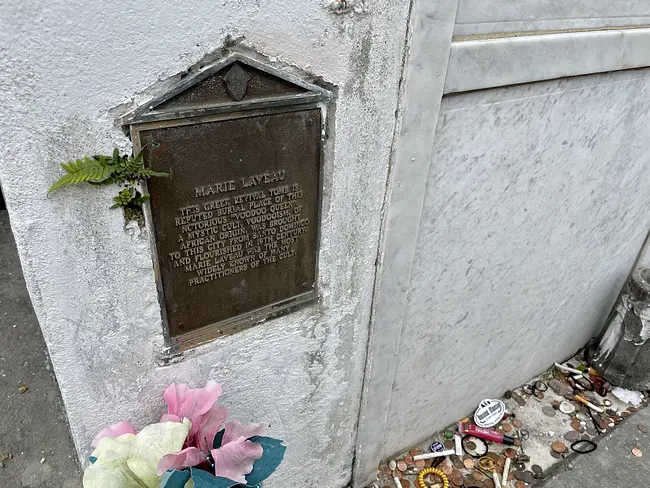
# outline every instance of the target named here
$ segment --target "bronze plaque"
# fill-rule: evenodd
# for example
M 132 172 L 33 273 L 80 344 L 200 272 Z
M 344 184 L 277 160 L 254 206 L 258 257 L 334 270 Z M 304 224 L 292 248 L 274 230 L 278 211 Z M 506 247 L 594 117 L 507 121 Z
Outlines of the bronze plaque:
M 277 311 L 315 298 L 320 195 L 322 110 L 315 107 L 297 107 L 208 118 L 189 124 L 160 123 L 139 127 L 139 143 L 143 148 L 146 164 L 155 170 L 168 172 L 171 178 L 152 178 L 148 184 L 161 290 L 168 327 L 172 338 L 213 325 L 213 336 L 248 326 Z

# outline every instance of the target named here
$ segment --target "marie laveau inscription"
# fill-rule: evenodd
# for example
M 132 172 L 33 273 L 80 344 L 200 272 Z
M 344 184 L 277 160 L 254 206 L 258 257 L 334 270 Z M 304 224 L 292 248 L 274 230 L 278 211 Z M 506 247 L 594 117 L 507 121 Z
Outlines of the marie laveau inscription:
M 303 212 L 303 193 L 298 182 L 289 182 L 286 169 L 194 187 L 195 204 L 179 208 L 175 223 L 178 230 L 178 250 L 169 254 L 172 268 L 183 268 L 189 287 L 198 286 L 255 268 L 268 266 L 297 255 L 296 244 L 301 235 L 306 234 L 311 225 L 310 220 Z
M 143 151 L 145 164 L 155 170 L 167 172 L 171 177 L 148 180 L 148 190 L 151 196 L 146 212 L 155 251 L 155 266 L 164 320 L 172 342 L 188 346 L 259 323 L 270 316 L 289 311 L 316 298 L 316 277 L 318 250 L 324 124 L 328 93 L 321 88 L 284 75 L 240 55 L 231 56 L 183 79 L 179 86 L 141 109 L 128 121 L 135 149 Z

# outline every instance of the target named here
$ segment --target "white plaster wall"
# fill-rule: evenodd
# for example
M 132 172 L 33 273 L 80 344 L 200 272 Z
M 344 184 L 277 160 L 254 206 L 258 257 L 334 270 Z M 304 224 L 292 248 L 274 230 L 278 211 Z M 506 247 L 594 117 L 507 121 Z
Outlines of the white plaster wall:
M 454 35 L 488 34 L 499 32 L 510 32 L 548 30 L 558 30 L 645 25 L 650 24 L 650 6 L 645 0 L 625 0 L 621 1 L 599 0 L 520 0 L 515 2 L 508 0 L 459 0 Z
M 650 70 L 646 69 L 537 83 L 444 97 L 435 136 L 401 335 L 394 340 L 399 344 L 388 409 L 382 457 L 390 456 L 472 411 L 482 398 L 498 396 L 579 349 L 598 332 L 643 244 L 650 222 L 650 153 L 647 142 L 647 128 L 650 123 Z
M 341 488 L 350 478 L 382 204 L 394 126 L 408 5 L 401 0 L 378 0 L 343 16 L 332 13 L 321 0 L 232 0 L 181 2 L 146 0 L 129 4 L 91 0 L 80 2 L 57 0 L 46 2 L 4 2 L 0 10 L 0 177 L 31 298 L 45 336 L 63 396 L 74 439 L 82 459 L 88 455 L 90 439 L 106 424 L 127 419 L 139 426 L 158 419 L 162 411 L 162 391 L 172 380 L 200 385 L 211 379 L 224 383 L 223 402 L 240 421 L 268 421 L 270 434 L 285 439 L 289 447 L 284 465 L 268 484 L 269 488 L 288 485 Z M 147 87 L 183 70 L 220 45 L 227 34 L 246 37 L 244 42 L 279 60 L 310 71 L 339 87 L 334 138 L 327 152 L 320 271 L 321 304 L 190 351 L 180 362 L 162 368 L 157 362 L 163 339 L 148 237 L 125 233 L 121 212 L 108 209 L 114 188 L 81 187 L 62 190 L 46 200 L 46 189 L 62 174 L 57 162 L 88 153 L 107 152 L 115 145 L 130 147 L 113 120 L 121 110 L 109 111 L 118 105 L 148 98 Z

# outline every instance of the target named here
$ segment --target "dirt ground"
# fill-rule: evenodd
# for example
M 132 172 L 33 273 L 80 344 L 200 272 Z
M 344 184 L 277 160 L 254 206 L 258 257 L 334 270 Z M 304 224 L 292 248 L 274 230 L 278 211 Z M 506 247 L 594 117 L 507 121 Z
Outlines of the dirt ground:
M 26 289 L 6 210 L 0 210 L 0 488 L 81 488 L 80 474 L 64 413 L 59 391 L 43 338 Z

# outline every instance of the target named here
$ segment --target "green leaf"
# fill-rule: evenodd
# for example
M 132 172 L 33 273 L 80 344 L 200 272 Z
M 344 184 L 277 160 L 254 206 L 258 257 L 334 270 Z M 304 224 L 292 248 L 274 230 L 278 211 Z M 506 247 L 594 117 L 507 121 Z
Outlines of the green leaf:
M 213 448 L 216 449 L 220 448 L 222 444 L 223 436 L 225 432 L 225 429 L 221 429 L 223 430 L 218 431 L 213 441 Z
M 249 439 L 252 442 L 261 444 L 263 449 L 263 454 L 261 458 L 257 459 L 254 463 L 252 471 L 245 477 L 249 486 L 258 484 L 270 476 L 277 468 L 283 460 L 286 448 L 282 443 L 284 441 L 273 438 L 261 436 L 255 436 Z
M 114 148 L 112 158 L 112 163 L 115 164 L 119 164 L 120 160 L 119 150 L 118 148 Z
M 86 156 L 83 160 L 70 161 L 67 165 L 63 162 L 62 167 L 67 173 L 49 188 L 48 194 L 61 186 L 77 184 L 83 182 L 88 182 L 92 181 L 97 182 L 107 179 L 112 172 L 112 168 L 104 163 Z
M 194 488 L 229 488 L 238 484 L 238 482 L 222 477 L 217 477 L 206 471 L 192 467 L 190 470 L 192 479 L 194 483 Z
M 184 488 L 186 483 L 191 477 L 190 471 L 186 470 L 168 470 L 164 475 L 161 483 L 160 488 Z

